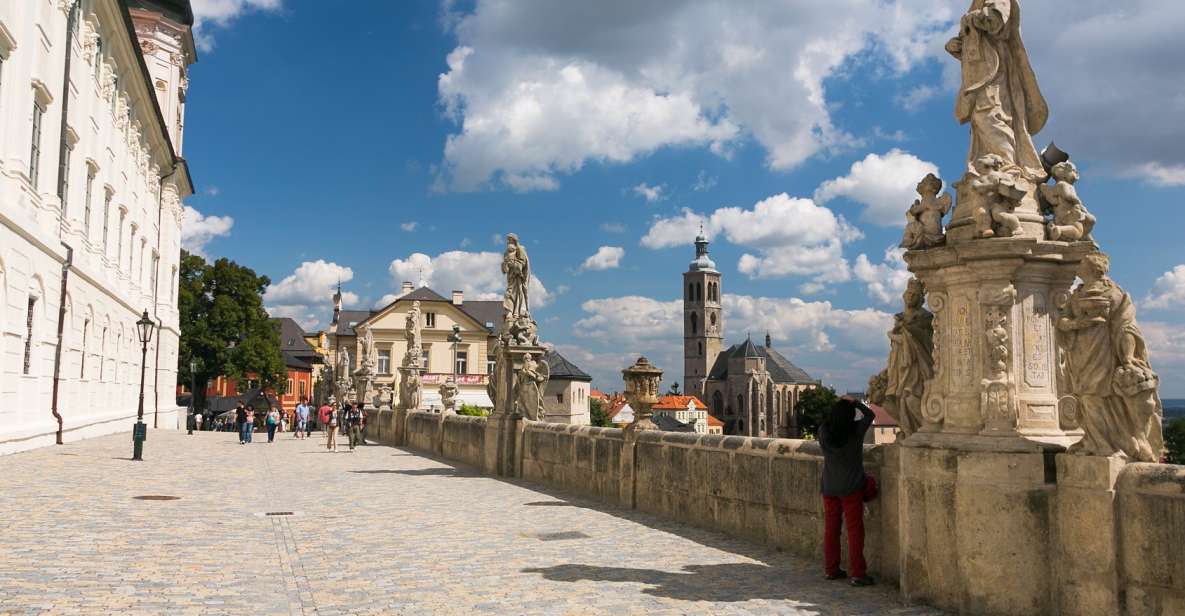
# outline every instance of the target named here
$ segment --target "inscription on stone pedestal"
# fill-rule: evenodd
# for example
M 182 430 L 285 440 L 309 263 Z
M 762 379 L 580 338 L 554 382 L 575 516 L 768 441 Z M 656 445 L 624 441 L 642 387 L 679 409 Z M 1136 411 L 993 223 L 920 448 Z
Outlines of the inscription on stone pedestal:
M 1039 294 L 1033 294 L 1026 300 L 1031 304 L 1025 312 L 1024 323 L 1024 353 L 1025 363 L 1024 367 L 1025 381 L 1029 387 L 1038 388 L 1048 387 L 1050 383 L 1050 364 L 1049 335 L 1046 300 L 1044 296 Z
M 959 300 L 953 310 L 951 329 L 952 333 L 951 350 L 953 355 L 952 368 L 952 379 L 957 388 L 964 387 L 974 379 L 973 348 L 973 332 L 970 306 L 963 300 Z

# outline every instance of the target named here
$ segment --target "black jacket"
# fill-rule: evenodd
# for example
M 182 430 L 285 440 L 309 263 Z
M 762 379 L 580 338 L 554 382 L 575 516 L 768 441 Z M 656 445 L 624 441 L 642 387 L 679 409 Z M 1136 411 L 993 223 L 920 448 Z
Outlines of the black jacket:
M 864 437 L 874 418 L 872 411 L 866 407 L 860 405 L 860 410 L 863 416 L 858 422 L 846 443 L 837 449 L 829 445 L 828 428 L 825 424 L 820 429 L 819 442 L 823 452 L 822 495 L 827 496 L 843 497 L 863 488 L 866 478 L 863 462 L 863 453 Z

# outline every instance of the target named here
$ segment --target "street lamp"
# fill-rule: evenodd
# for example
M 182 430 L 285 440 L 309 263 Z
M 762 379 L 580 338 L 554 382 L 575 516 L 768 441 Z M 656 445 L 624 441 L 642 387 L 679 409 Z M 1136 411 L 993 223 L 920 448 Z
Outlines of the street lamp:
M 192 358 L 189 364 L 191 375 L 191 390 L 189 414 L 187 424 L 188 434 L 192 436 L 194 428 L 194 417 L 196 409 L 196 372 L 198 363 L 196 358 Z
M 462 340 L 459 325 L 453 325 L 452 329 L 452 333 L 447 339 L 452 343 L 453 361 L 453 380 L 456 381 L 457 371 L 457 365 L 458 345 Z
M 133 432 L 134 451 L 132 460 L 137 461 L 142 461 L 143 442 L 146 438 L 146 426 L 143 422 L 144 404 L 144 389 L 147 346 L 150 341 L 156 324 L 145 309 L 140 320 L 136 324 L 139 337 L 142 344 L 142 365 L 139 400 L 137 419 Z

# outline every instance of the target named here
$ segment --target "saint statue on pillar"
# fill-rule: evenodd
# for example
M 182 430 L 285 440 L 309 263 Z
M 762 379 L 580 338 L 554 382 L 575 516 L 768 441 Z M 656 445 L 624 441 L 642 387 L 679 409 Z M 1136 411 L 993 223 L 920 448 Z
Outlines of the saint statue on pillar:
M 1082 283 L 1074 289 L 1057 322 L 1065 348 L 1068 391 L 1077 398 L 1080 422 L 1084 434 L 1082 440 L 1070 448 L 1071 453 L 1102 456 L 1123 455 L 1134 461 L 1159 462 L 1164 450 L 1162 427 L 1162 405 L 1158 393 L 1158 378 L 1149 365 L 1147 347 L 1135 320 L 1135 308 L 1132 298 L 1108 277 L 1109 258 L 1101 253 L 1092 253 L 1083 258 L 1078 273 Z
M 507 314 L 517 320 L 518 317 L 529 316 L 528 297 L 528 288 L 530 277 L 530 264 L 526 249 L 522 246 L 515 233 L 509 233 L 506 238 L 507 244 L 501 268 L 502 272 L 507 278 L 507 285 L 504 302 Z
M 961 62 L 961 84 L 956 100 L 955 115 L 959 122 L 971 124 L 971 140 L 967 172 L 974 175 L 973 162 L 993 153 L 1003 160 L 1004 170 L 1034 181 L 1043 181 L 1047 174 L 1030 136 L 1042 129 L 1048 117 L 1048 107 L 1040 91 L 1020 34 L 1020 9 L 1016 0 L 973 0 L 968 12 L 961 18 L 959 34 L 946 44 L 946 50 Z

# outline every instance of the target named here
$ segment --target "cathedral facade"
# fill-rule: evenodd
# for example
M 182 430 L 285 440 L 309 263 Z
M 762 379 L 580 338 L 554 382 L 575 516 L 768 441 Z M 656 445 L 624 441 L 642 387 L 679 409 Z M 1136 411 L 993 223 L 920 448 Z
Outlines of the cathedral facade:
M 684 391 L 707 403 L 711 415 L 724 423 L 724 434 L 788 438 L 798 436 L 798 424 L 794 410 L 801 392 L 820 383 L 773 348 L 771 337 L 767 334 L 763 345 L 756 344 L 750 339 L 723 349 L 724 325 L 722 311 L 721 275 L 708 255 L 708 241 L 702 232 L 695 240 L 696 256 L 683 276 L 684 330 Z

